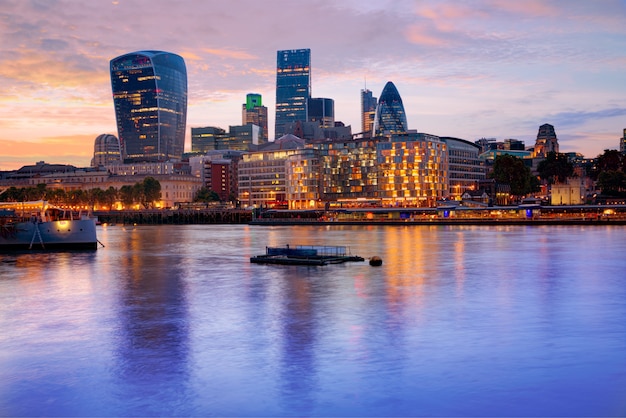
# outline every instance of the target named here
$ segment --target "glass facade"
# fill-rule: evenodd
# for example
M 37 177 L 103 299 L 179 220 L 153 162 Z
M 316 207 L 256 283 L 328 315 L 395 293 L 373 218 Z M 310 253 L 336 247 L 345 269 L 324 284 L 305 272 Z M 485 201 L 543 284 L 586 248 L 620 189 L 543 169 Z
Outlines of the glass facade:
M 224 145 L 228 140 L 228 135 L 223 128 L 215 127 L 198 127 L 196 128 L 191 128 L 191 138 L 192 152 L 197 153 L 205 153 L 212 150 L 226 149 Z
M 310 98 L 308 101 L 308 121 L 313 122 L 317 122 L 322 128 L 332 128 L 335 126 L 334 107 L 334 100 L 329 98 Z
M 310 49 L 300 49 L 298 50 L 285 50 L 277 52 L 276 104 L 275 127 L 275 138 L 279 138 L 288 132 L 285 131 L 285 125 L 298 121 L 308 121 L 307 102 L 311 94 L 310 61 Z
M 399 134 L 406 133 L 408 129 L 407 120 L 402 100 L 394 84 L 390 80 L 385 86 L 381 94 L 376 110 L 374 121 L 373 131 L 376 136 Z
M 181 158 L 184 150 L 187 106 L 187 78 L 184 60 L 179 55 L 160 51 L 139 51 L 114 58 L 110 63 L 111 82 L 120 144 L 125 162 L 162 161 Z
M 377 98 L 373 96 L 371 90 L 365 89 L 361 91 L 361 132 L 370 134 L 367 136 L 371 136 L 373 129 L 374 121 L 376 113 L 377 102 Z

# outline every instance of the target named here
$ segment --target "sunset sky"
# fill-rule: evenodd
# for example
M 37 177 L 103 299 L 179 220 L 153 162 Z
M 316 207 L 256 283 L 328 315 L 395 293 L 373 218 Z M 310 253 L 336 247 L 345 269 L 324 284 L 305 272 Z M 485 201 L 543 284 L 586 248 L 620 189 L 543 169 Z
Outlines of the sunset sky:
M 626 0 L 566 0 L 558 1 L 316 0 L 304 1 L 270 0 L 207 1 L 157 0 L 0 0 L 0 170 L 9 170 L 40 161 L 89 166 L 95 137 L 105 132 L 117 135 L 110 82 L 109 61 L 116 56 L 139 50 L 154 49 L 177 53 L 186 60 L 189 86 L 186 150 L 190 149 L 190 127 L 241 125 L 241 107 L 248 92 L 260 93 L 269 111 L 269 132 L 273 134 L 276 50 L 311 48 L 312 96 L 335 99 L 335 117 L 360 132 L 359 96 L 365 85 L 378 97 L 387 81 L 393 81 L 404 101 L 409 128 L 440 136 L 454 136 L 472 141 L 484 137 L 520 139 L 533 146 L 540 124 L 554 124 L 562 152 L 577 151 L 590 158 L 618 146 L 626 121 Z

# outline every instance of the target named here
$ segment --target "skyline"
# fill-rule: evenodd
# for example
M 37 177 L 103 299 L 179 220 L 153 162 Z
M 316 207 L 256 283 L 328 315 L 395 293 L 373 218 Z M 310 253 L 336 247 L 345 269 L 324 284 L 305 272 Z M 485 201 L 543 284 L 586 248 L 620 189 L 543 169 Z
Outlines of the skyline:
M 130 52 L 153 49 L 180 54 L 187 65 L 189 88 L 185 151 L 190 150 L 191 127 L 241 125 L 241 107 L 248 93 L 260 93 L 268 110 L 268 123 L 271 139 L 275 120 L 276 51 L 307 48 L 311 50 L 311 97 L 328 97 L 335 101 L 335 119 L 351 126 L 353 134 L 360 131 L 360 90 L 366 88 L 379 98 L 386 83 L 392 80 L 404 102 L 409 129 L 440 136 L 451 136 L 473 141 L 483 137 L 522 139 L 528 147 L 533 145 L 540 125 L 547 123 L 555 127 L 561 152 L 579 152 L 593 158 L 607 149 L 617 149 L 626 123 L 626 26 L 626 1 L 528 1 L 519 3 L 497 0 L 471 2 L 390 0 L 364 3 L 354 0 L 335 2 L 324 0 L 308 3 L 269 0 L 261 3 L 247 0 L 231 4 L 211 1 L 198 4 L 148 0 L 100 2 L 68 0 L 0 0 L 0 115 L 0 170 L 11 170 L 40 161 L 88 166 L 92 157 L 95 137 L 106 133 L 117 134 L 109 70 L 109 60 Z

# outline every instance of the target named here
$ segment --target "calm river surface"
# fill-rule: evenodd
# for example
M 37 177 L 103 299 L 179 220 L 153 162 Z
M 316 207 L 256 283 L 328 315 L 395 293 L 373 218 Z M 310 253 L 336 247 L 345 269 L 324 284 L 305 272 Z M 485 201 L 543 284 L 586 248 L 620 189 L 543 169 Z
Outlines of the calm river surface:
M 602 416 L 626 416 L 626 227 L 509 226 L 505 227 L 417 226 L 295 226 L 189 225 L 173 226 L 99 227 L 99 238 L 105 246 L 93 252 L 0 255 L 0 416 Z M 257 265 L 249 263 L 249 257 L 264 253 L 266 247 L 288 244 L 344 245 L 361 257 L 381 256 L 383 267 L 371 267 L 367 262 L 317 267 Z

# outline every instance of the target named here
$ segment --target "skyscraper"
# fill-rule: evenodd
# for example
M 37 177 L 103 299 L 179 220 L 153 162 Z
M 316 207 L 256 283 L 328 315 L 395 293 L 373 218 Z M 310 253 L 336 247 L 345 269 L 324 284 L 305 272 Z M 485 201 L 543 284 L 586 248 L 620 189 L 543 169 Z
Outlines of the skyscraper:
M 113 95 L 119 138 L 123 156 L 125 162 L 155 162 L 181 158 L 184 150 L 187 104 L 187 77 L 185 64 L 183 58 L 173 53 L 152 50 L 134 52 L 117 57 L 110 61 L 110 70 Z
M 260 143 L 266 143 L 268 140 L 268 120 L 267 107 L 262 105 L 262 95 L 254 93 L 249 93 L 246 97 L 246 103 L 242 105 L 242 125 L 253 124 L 260 127 L 259 140 Z
M 285 125 L 291 123 L 298 121 L 308 121 L 307 102 L 311 95 L 310 60 L 310 49 L 299 49 L 277 51 L 276 105 L 275 126 L 275 140 L 285 134 Z
M 408 131 L 406 115 L 401 98 L 394 84 L 390 80 L 385 86 L 381 94 L 376 110 L 373 128 L 374 135 L 378 136 L 403 133 Z
M 334 100 L 329 98 L 309 98 L 307 106 L 308 112 L 308 121 L 319 123 L 319 126 L 325 128 L 332 128 L 335 126 L 334 105 Z
M 376 112 L 377 98 L 373 96 L 372 92 L 366 88 L 361 91 L 361 132 L 365 133 L 370 132 L 370 137 L 373 130 L 374 121 Z
M 620 151 L 624 154 L 626 154 L 626 128 L 624 128 L 623 131 L 623 136 L 620 140 Z
M 533 157 L 546 157 L 549 152 L 553 152 L 558 153 L 559 149 L 558 139 L 553 125 L 548 124 L 540 125 L 538 132 L 536 141 L 533 153 Z

